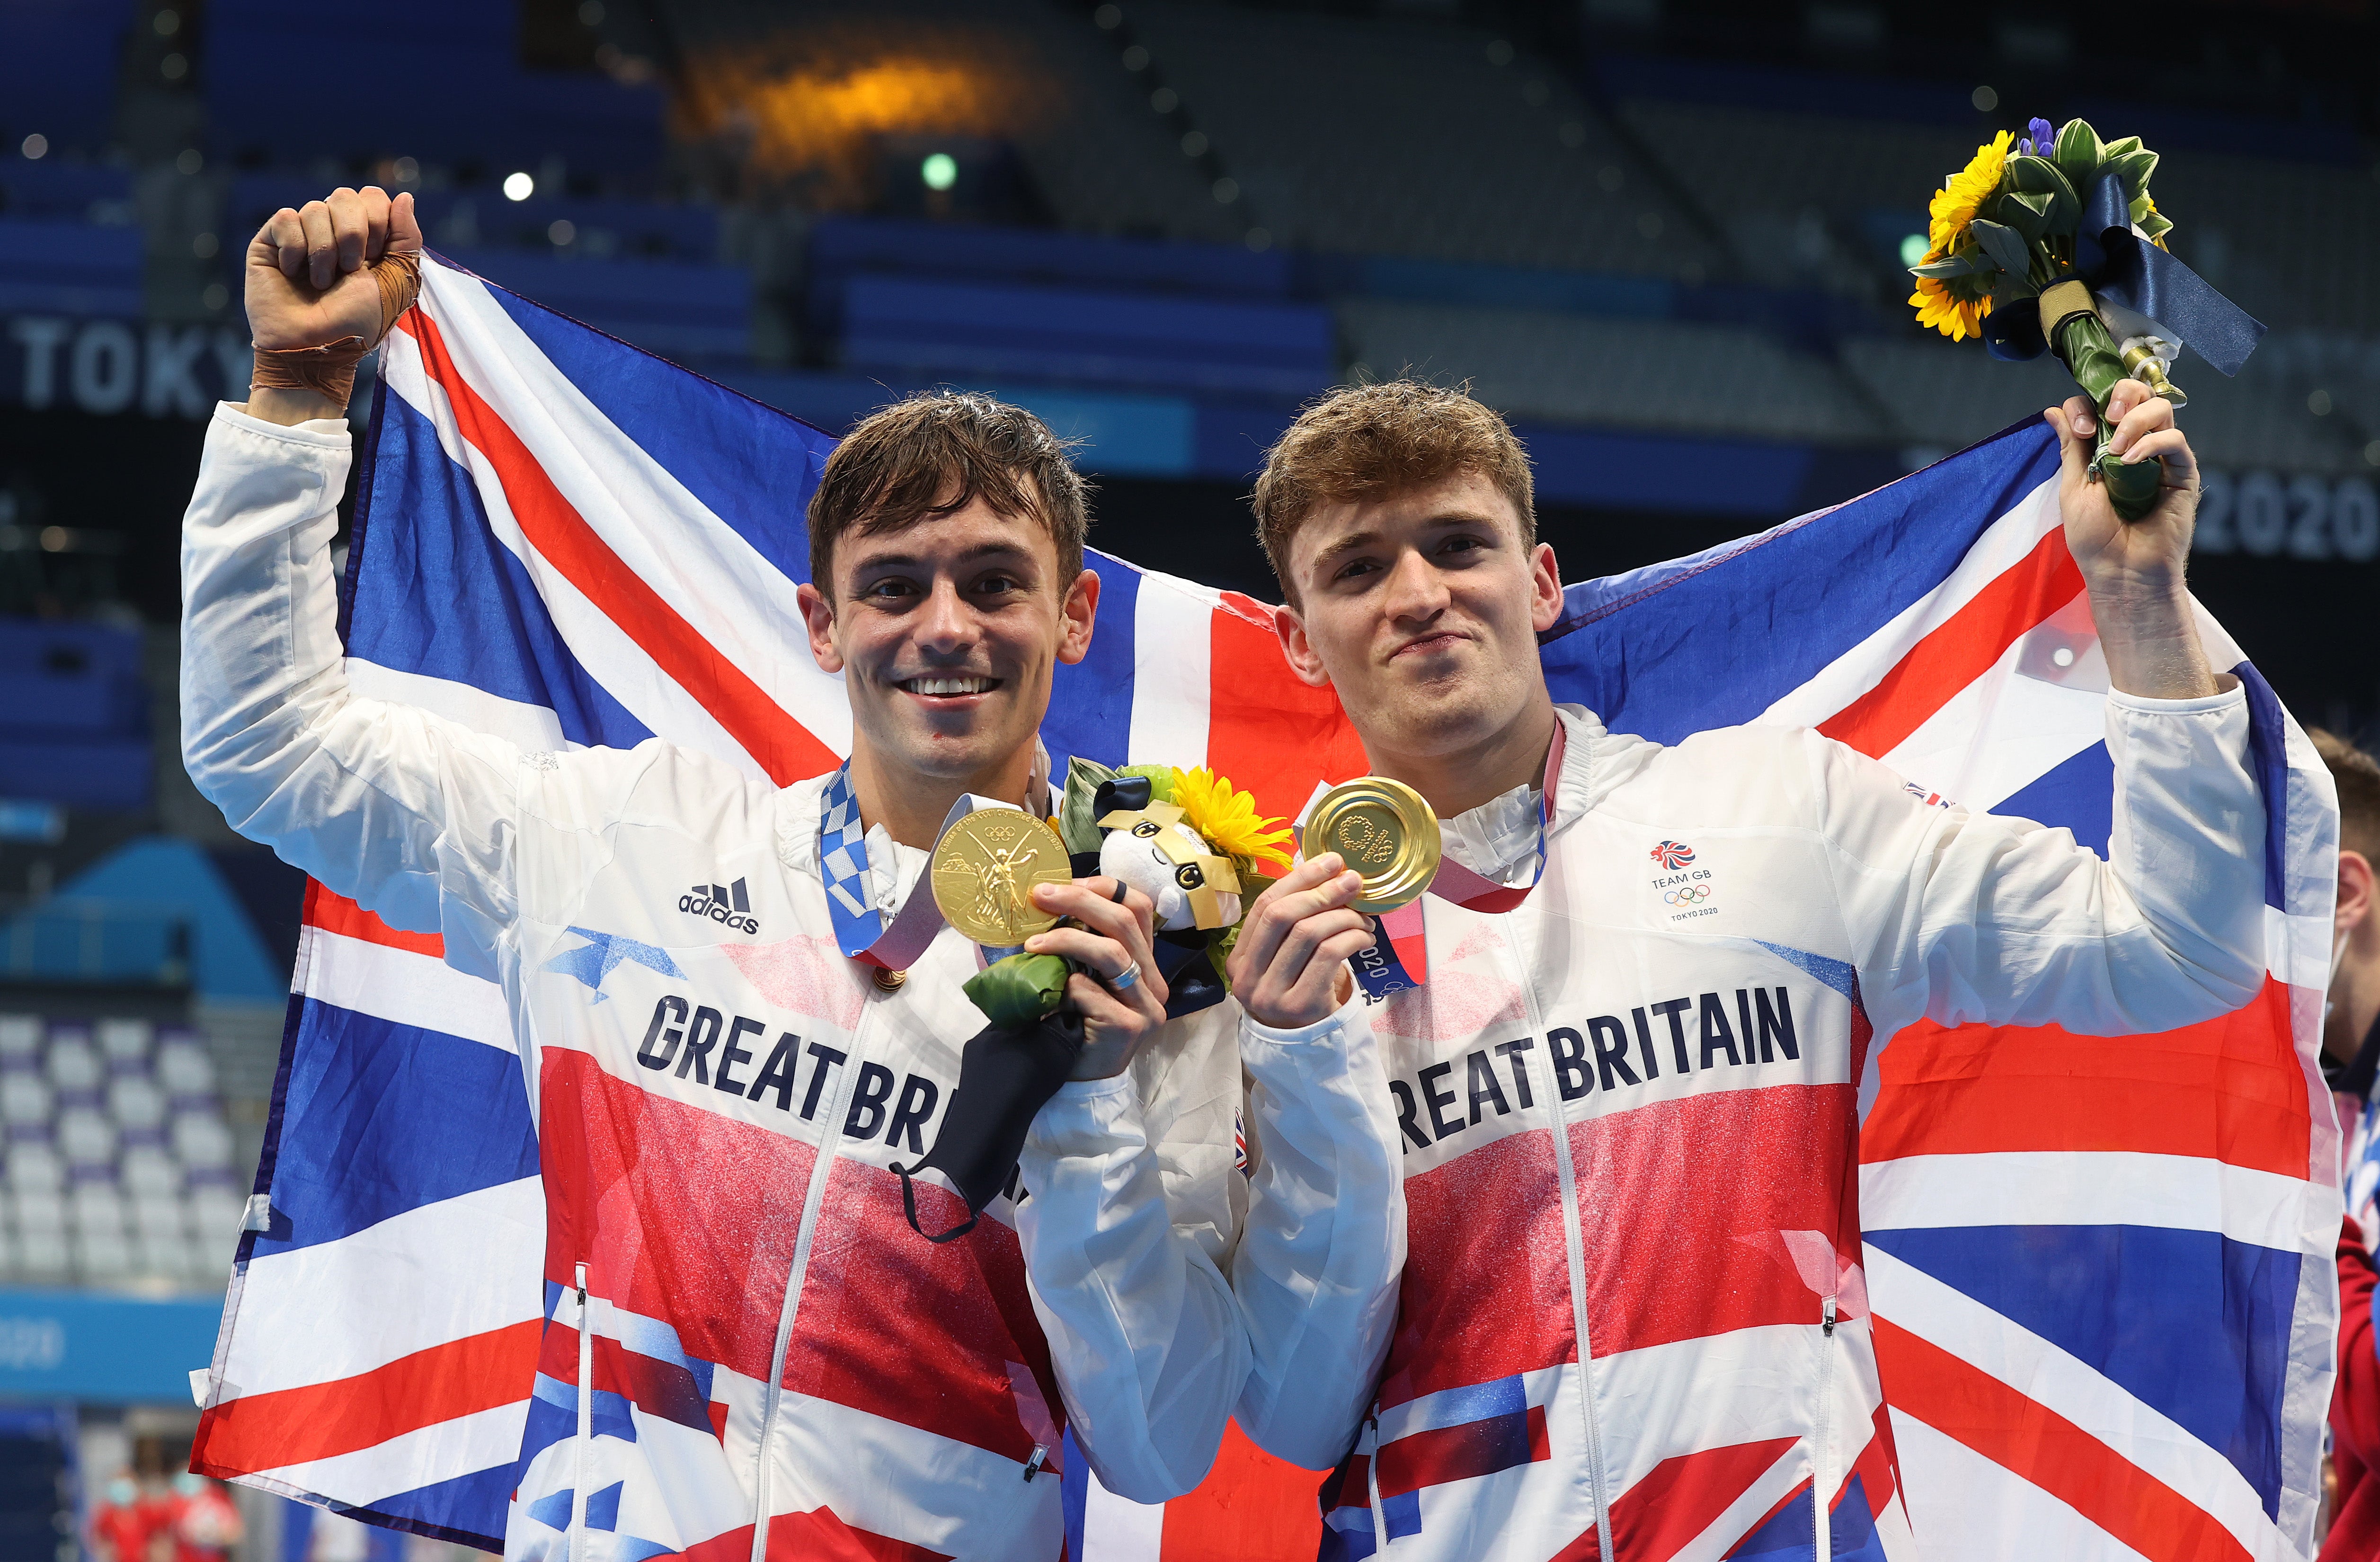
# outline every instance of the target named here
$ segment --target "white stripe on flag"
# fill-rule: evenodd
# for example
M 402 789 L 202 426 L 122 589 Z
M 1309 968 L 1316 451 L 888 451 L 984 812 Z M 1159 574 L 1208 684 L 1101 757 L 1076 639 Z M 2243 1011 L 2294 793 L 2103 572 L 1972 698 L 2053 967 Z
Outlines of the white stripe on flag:
M 457 972 L 437 958 L 311 927 L 310 958 L 300 964 L 307 980 L 306 996 L 359 1013 L 476 1041 L 511 1053 L 518 1050 L 502 989 L 497 984 Z
M 1938 1347 L 2069 1421 L 2204 1511 L 2258 1559 L 2284 1556 L 2283 1536 L 2263 1511 L 2262 1499 L 2230 1460 L 2147 1403 L 2074 1356 L 1977 1301 L 1872 1245 L 1866 1249 L 1869 1287 L 1878 1315 Z
M 407 1432 L 367 1449 L 261 1471 L 262 1476 L 307 1493 L 332 1495 L 342 1505 L 365 1505 L 478 1471 L 511 1465 L 519 1456 L 527 1422 L 528 1399 Z
M 565 740 L 554 711 L 547 708 L 509 699 L 459 682 L 403 672 L 350 656 L 344 663 L 350 690 L 359 696 L 408 706 L 447 718 L 480 733 L 501 737 L 529 753 L 576 749 L 583 746 Z
M 1953 616 L 1987 586 L 2026 557 L 2046 531 L 2060 524 L 2054 478 L 2034 490 L 1986 529 L 1941 584 L 1838 658 L 1805 684 L 1783 696 L 1755 720 L 1762 725 L 1817 726 L 1871 690 L 1925 636 Z
M 1143 572 L 1138 589 L 1135 627 L 1135 666 L 1126 763 L 1194 767 L 1207 764 L 1211 710 L 1210 679 L 1213 620 L 1220 596 L 1190 582 L 1155 572 Z
M 1107 1490 L 1087 1466 L 1083 1542 L 1086 1562 L 1160 1562 L 1165 1507 L 1138 1504 Z
M 346 1379 L 420 1351 L 542 1316 L 545 1209 L 540 1178 L 530 1176 L 413 1209 L 333 1241 L 257 1256 L 248 1265 L 237 1333 L 220 1375 L 225 1399 Z M 319 1488 L 334 1494 L 353 1487 Z
M 1964 1562 L 2043 1562 L 2044 1557 L 2086 1559 L 2090 1562 L 2154 1562 L 2119 1542 L 2061 1500 L 1957 1440 L 1896 1409 L 1891 1423 L 1902 1482 L 1899 1490 L 1912 1536 L 1924 1537 L 1926 1545 L 1917 1556 Z M 1903 1558 L 1912 1553 L 1897 1549 L 1890 1555 Z
M 2107 672 L 2081 596 L 2046 624 L 2011 644 L 1991 668 L 1948 699 L 1912 733 L 1882 757 L 1883 762 L 1906 779 L 1978 811 L 1993 808 L 2106 736 Z M 2076 651 L 2074 661 L 2062 670 L 2048 659 L 2052 646 Z
M 1861 1166 L 1861 1223 L 1866 1230 L 1975 1227 L 2142 1226 L 2218 1232 L 2230 1240 L 2289 1253 L 2301 1252 L 2309 1184 L 2300 1179 L 2237 1167 L 2207 1157 L 2127 1152 L 2046 1151 L 1922 1155 Z M 2076 1038 L 2077 1047 L 2090 1047 L 2090 1038 Z

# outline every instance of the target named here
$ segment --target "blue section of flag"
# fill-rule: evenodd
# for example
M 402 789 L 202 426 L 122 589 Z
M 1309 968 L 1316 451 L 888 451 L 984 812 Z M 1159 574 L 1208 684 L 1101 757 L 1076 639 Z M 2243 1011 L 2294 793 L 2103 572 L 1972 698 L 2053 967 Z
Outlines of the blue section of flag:
M 2265 849 L 2266 904 L 2284 911 L 2290 910 L 2287 875 L 2289 771 L 2286 745 L 2287 719 L 2276 694 L 2252 663 L 2243 660 L 2230 670 L 2242 683 L 2251 716 L 2248 764 L 2256 780 L 2266 808 Z
M 1524 1416 L 1528 1407 L 1524 1379 L 1516 1374 L 1487 1382 L 1442 1391 L 1428 1398 L 1426 1416 L 1407 1420 L 1400 1435 L 1404 1436 L 1425 1429 L 1446 1428 L 1500 1416 Z
M 431 1538 L 451 1541 L 488 1551 L 502 1552 L 504 1516 L 513 1492 L 516 1489 L 526 1461 L 516 1459 L 376 1500 L 354 1516 Z M 295 1508 L 295 1512 L 311 1512 L 310 1508 Z
M 1051 784 L 1063 787 L 1066 759 L 1078 755 L 1113 768 L 1126 763 L 1137 652 L 1136 618 L 1141 573 L 1132 566 L 1095 551 L 1087 551 L 1085 563 L 1100 579 L 1100 596 L 1091 645 L 1082 662 L 1056 667 L 1050 706 L 1040 732 L 1051 757 Z
M 2002 431 L 1976 449 L 1852 502 L 1700 555 L 1565 588 L 1565 611 L 1542 655 L 1555 699 L 1584 704 L 1611 730 L 1672 745 L 1699 731 L 1751 721 L 1943 582 L 1985 530 L 2058 469 L 2054 433 L 2037 420 Z
M 1815 1544 L 1815 1523 L 1812 1487 L 1805 1483 L 1785 1504 L 1771 1514 L 1725 1555 L 1728 1562 L 1798 1562 L 1812 1556 Z
M 504 1049 L 312 1000 L 308 1005 L 282 1092 L 268 1189 L 273 1213 L 270 1229 L 253 1234 L 250 1258 L 328 1242 L 429 1204 L 538 1175 L 536 1144 L 522 1089 L 519 1059 Z
M 1065 1540 L 1065 1556 L 1072 1562 L 1085 1562 L 1085 1515 L 1087 1495 L 1088 1469 L 1070 1426 L 1062 1435 L 1063 1458 L 1061 1483 Z
M 2111 757 L 2104 742 L 2094 743 L 1991 807 L 1994 815 L 2027 819 L 2070 830 L 2078 843 L 2106 857 L 2112 833 L 2114 771 Z
M 2301 1256 L 2229 1239 L 2215 1232 L 2138 1226 L 2010 1226 L 1870 1230 L 1866 1241 L 1982 1302 L 2081 1360 L 2227 1458 L 2259 1495 L 2268 1517 L 2277 1516 L 2282 1479 L 2282 1411 Z
M 1419 1490 L 1382 1499 L 1378 1508 L 1385 1526 L 1386 1539 L 1390 1542 L 1407 1536 L 1421 1533 L 1422 1526 L 1419 1512 Z
M 472 478 L 447 456 L 429 422 L 400 397 L 383 394 L 377 417 L 377 459 L 369 487 L 373 494 L 349 574 L 359 583 L 346 632 L 347 654 L 392 670 L 457 683 L 501 697 L 553 710 L 565 739 L 576 744 L 630 748 L 654 734 L 586 672 L 561 636 L 521 561 L 496 539 Z

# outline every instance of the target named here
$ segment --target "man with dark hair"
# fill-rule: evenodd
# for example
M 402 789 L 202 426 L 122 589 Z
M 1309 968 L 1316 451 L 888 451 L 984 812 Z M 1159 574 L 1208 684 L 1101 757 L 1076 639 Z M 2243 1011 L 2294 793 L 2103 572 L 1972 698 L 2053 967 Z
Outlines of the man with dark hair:
M 1081 566 L 1087 491 L 1051 432 L 1028 412 L 981 396 L 924 394 L 865 418 L 830 456 L 809 507 L 813 577 L 797 594 L 814 659 L 847 686 L 854 739 L 847 765 L 783 790 L 657 738 L 631 749 L 533 753 L 415 708 L 360 696 L 346 683 L 328 552 L 350 455 L 343 413 L 353 365 L 411 305 L 419 239 L 409 198 L 348 189 L 272 218 L 249 248 L 246 307 L 259 357 L 249 401 L 217 409 L 185 528 L 184 755 L 194 780 L 237 829 L 399 927 L 442 932 L 447 963 L 502 983 L 535 1113 L 547 1199 L 545 1335 L 506 1552 L 571 1557 L 635 1545 L 704 1557 L 929 1555 L 1052 1560 L 1062 1538 L 1057 1465 L 1068 1408 L 1086 1423 L 1132 1420 L 1170 1380 L 1162 1349 L 1124 1365 L 1099 1355 L 1104 1313 L 1071 1326 L 1087 1288 L 1028 1288 L 1021 1209 L 1064 1261 L 1123 1273 L 1157 1230 L 1222 1261 L 1239 1235 L 1245 1188 L 1231 1161 L 1241 1072 L 1225 1007 L 1168 1024 L 1146 897 L 1101 877 L 1036 889 L 1039 905 L 1072 919 L 1026 946 L 1076 962 L 1065 998 L 1085 1022 L 1083 1060 L 1039 1123 L 1043 1171 L 947 1246 L 911 1230 L 894 1163 L 917 1163 L 952 1099 L 963 1046 L 984 1023 L 961 990 L 979 951 L 932 913 L 922 869 L 947 814 L 965 795 L 1048 814 L 1047 760 L 1037 738 L 1056 669 L 1089 648 L 1099 578 Z M 1164 1162 L 1148 1207 L 1104 1227 L 1064 1158 L 1125 1141 Z M 1235 1301 L 1220 1282 L 1180 1299 L 1187 1333 L 1221 1339 L 1226 1408 L 1247 1360 Z M 1299 1120 L 1317 1144 L 1372 1131 L 1327 1094 Z M 1195 1484 L 1215 1446 L 1168 1469 L 1122 1462 L 1126 1486 Z M 1258 1225 L 1248 1242 L 1295 1272 L 1308 1234 Z M 686 914 L 686 885 L 722 887 L 718 915 Z M 953 1226 L 955 1199 L 924 1192 L 928 1229 Z M 1301 1197 L 1333 1205 L 1327 1154 Z M 1079 1347 L 1054 1374 L 1043 1326 Z M 1295 1324 L 1312 1298 L 1281 1290 L 1275 1313 Z M 1312 1319 L 1325 1336 L 1343 1328 L 1324 1297 Z M 1306 1098 L 1293 1077 L 1276 1085 L 1293 1113 Z
M 2250 721 L 2243 690 L 2208 667 L 2182 583 L 2198 476 L 2167 404 L 2128 381 L 2110 404 L 2119 454 L 2165 462 L 2166 488 L 2149 517 L 2125 525 L 2084 471 L 2096 424 L 2085 400 L 2048 413 L 2063 447 L 2058 502 L 2110 672 L 2107 739 L 2118 780 L 2108 862 L 2054 829 L 1929 802 L 1876 762 L 1808 730 L 1740 726 L 1665 746 L 1616 733 L 1550 696 L 1537 647 L 1564 607 L 1554 551 L 1536 537 L 1526 455 L 1500 418 L 1463 393 L 1403 381 L 1346 388 L 1308 407 L 1270 453 L 1254 497 L 1259 532 L 1288 600 L 1274 621 L 1291 671 L 1338 694 L 1375 772 L 1415 788 L 1438 817 L 1448 863 L 1423 904 L 1427 980 L 1359 1003 L 1347 963 L 1381 935 L 1352 904 L 1363 881 L 1333 856 L 1301 864 L 1257 899 L 1229 962 L 1245 1049 L 1306 1047 L 1380 1059 L 1391 1101 L 1381 1113 L 1401 1248 L 1393 1334 L 1371 1391 L 1351 1404 L 1335 1378 L 1314 1390 L 1342 1471 L 1325 1488 L 1334 1555 L 1436 1559 L 1633 1557 L 1759 1532 L 1761 1555 L 1864 1555 L 1868 1504 L 1890 1461 L 1860 1272 L 1857 1100 L 1868 1044 L 1923 1018 L 2140 1035 L 2217 1016 L 2250 1001 L 2263 986 L 2262 805 L 2245 756 Z M 1775 1516 L 1706 1534 L 1756 1476 Z M 1368 1279 L 1381 1269 L 1352 1254 L 1339 1273 Z

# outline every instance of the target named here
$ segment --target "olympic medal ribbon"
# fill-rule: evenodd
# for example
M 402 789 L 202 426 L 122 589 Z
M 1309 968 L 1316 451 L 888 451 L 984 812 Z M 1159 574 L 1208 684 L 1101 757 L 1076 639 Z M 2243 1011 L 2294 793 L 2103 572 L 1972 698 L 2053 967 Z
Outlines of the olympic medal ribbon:
M 1356 982 L 1371 1002 L 1426 985 L 1429 972 L 1424 902 L 1431 896 L 1482 914 L 1499 914 L 1522 905 L 1543 875 L 1543 834 L 1554 813 L 1560 776 L 1566 748 L 1566 730 L 1558 718 L 1543 776 L 1538 813 L 1539 845 L 1537 869 L 1526 885 L 1501 885 L 1442 854 L 1424 890 L 1404 902 L 1378 914 L 1378 928 L 1371 945 L 1356 953 L 1350 964 Z M 1313 817 L 1321 800 L 1318 796 L 1306 817 Z

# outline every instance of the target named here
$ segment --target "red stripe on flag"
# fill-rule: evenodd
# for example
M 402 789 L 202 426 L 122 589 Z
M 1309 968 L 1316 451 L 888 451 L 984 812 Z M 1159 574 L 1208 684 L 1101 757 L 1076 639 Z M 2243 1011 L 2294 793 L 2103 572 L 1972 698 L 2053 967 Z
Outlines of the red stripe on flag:
M 1880 1317 L 1874 1321 L 1876 1347 L 1889 1404 L 2044 1490 L 2139 1554 L 2167 1562 L 2244 1562 L 2251 1553 L 2210 1514 L 2127 1459 L 2099 1438 L 1952 1353 Z
M 436 322 L 419 309 L 407 312 L 399 324 L 418 339 L 428 376 L 446 392 L 461 435 L 493 466 L 508 503 L 528 542 L 680 686 L 695 698 L 780 786 L 834 769 L 835 755 L 791 717 L 618 557 L 560 492 L 528 447 L 455 369 Z
M 1624 1557 L 1670 1558 L 1703 1533 L 1798 1441 L 1789 1436 L 1708 1449 L 1666 1459 L 1611 1504 L 1609 1516 L 1614 1555 Z M 1591 1528 L 1561 1556 L 1585 1557 L 1595 1555 L 1596 1537 Z
M 2057 1027 L 1940 1026 L 1926 1021 L 1904 1029 L 1879 1056 L 1879 1094 L 1862 1132 L 1862 1161 L 1879 1162 L 1914 1155 L 2039 1151 L 2114 1151 L 2211 1157 L 2234 1166 L 2304 1179 L 2309 1168 L 2311 1121 L 2304 1075 L 2290 1028 L 2289 987 L 2270 976 L 2256 1000 L 2225 1017 L 2148 1036 L 2078 1036 Z
M 2060 528 L 2049 531 L 2026 558 L 1993 580 L 1945 622 L 1923 637 L 1872 689 L 1818 727 L 1820 732 L 1874 757 L 1892 750 L 1940 708 L 1948 698 L 1986 672 L 2019 637 L 2034 629 L 2082 592 L 2084 586 Z
M 1211 615 L 1208 767 L 1256 796 L 1260 813 L 1294 817 L 1319 781 L 1339 781 L 1366 773 L 1370 766 L 1332 688 L 1308 686 L 1287 666 L 1273 626 L 1273 609 L 1238 593 L 1223 593 L 1223 607 Z
M 303 924 L 319 929 L 364 941 L 443 960 L 443 938 L 438 935 L 394 930 L 372 913 L 309 878 L 302 914 Z
M 1269 1455 L 1251 1442 L 1233 1422 L 1229 1423 L 1213 1465 L 1202 1483 L 1191 1493 L 1166 1504 L 1157 1562 L 1313 1562 L 1321 1539 L 1318 1491 L 1328 1472 L 1304 1470 Z M 1361 1489 L 1363 1459 L 1356 1457 L 1349 1490 Z
M 518 1402 L 529 1397 L 543 1320 L 534 1319 L 432 1347 L 348 1378 L 237 1398 L 212 1408 L 203 1415 L 193 1447 L 192 1470 L 225 1478 L 357 1452 L 441 1422 Z

